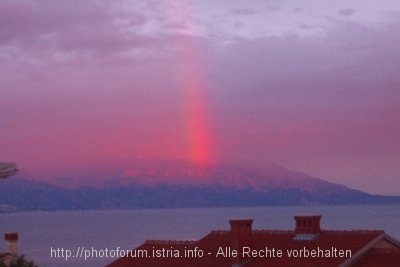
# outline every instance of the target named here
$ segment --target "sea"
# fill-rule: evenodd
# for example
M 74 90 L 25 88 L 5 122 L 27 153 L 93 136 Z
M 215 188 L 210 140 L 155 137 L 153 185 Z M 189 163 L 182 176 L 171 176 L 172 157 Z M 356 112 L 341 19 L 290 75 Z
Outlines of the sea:
M 10 232 L 18 232 L 19 236 L 18 245 L 18 252 L 27 258 L 32 260 L 40 267 L 63 267 L 74 266 L 97 267 L 105 266 L 118 258 L 110 252 L 133 249 L 148 239 L 159 240 L 195 240 L 201 238 L 212 230 L 229 230 L 229 219 L 240 218 L 254 218 L 253 229 L 278 229 L 289 230 L 294 229 L 294 215 L 322 215 L 321 224 L 322 229 L 344 230 L 377 229 L 383 230 L 396 239 L 400 240 L 400 205 L 321 206 L 240 207 L 232 208 L 204 208 L 170 209 L 109 210 L 105 211 L 56 211 L 50 212 L 44 211 L 9 213 L 0 213 L 0 229 L 1 233 Z M 85 258 L 86 251 L 90 251 L 90 256 Z M 0 251 L 5 251 L 5 247 L 0 247 Z

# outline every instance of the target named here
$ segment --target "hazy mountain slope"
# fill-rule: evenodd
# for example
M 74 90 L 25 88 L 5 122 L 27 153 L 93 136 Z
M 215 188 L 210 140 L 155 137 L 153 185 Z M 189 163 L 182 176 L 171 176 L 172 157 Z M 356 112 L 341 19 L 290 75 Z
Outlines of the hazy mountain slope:
M 283 205 L 332 204 L 347 204 L 400 203 L 400 197 L 373 195 L 336 184 L 298 172 L 293 172 L 276 165 L 267 165 L 252 171 L 234 166 L 220 165 L 193 165 L 183 162 L 157 164 L 143 163 L 108 171 L 109 179 L 103 179 L 101 186 L 92 187 L 88 186 L 83 186 L 73 189 L 68 189 L 48 184 L 15 178 L 2 181 L 0 185 L 0 210 L 6 211 L 23 210 L 63 210 L 86 209 L 118 209 L 141 208 L 240 206 Z M 86 179 L 99 179 L 95 171 L 89 175 L 85 174 Z M 79 173 L 75 173 L 73 178 L 78 179 Z

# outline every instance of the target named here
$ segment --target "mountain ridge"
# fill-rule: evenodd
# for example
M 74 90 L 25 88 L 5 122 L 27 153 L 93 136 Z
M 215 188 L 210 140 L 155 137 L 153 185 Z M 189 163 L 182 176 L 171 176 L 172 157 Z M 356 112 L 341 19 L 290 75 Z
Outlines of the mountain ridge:
M 250 170 L 245 168 L 231 165 L 195 165 L 184 162 L 166 163 L 159 164 L 144 163 L 120 167 L 114 169 L 106 168 L 103 177 L 97 177 L 98 173 L 94 170 L 66 174 L 64 179 L 71 175 L 71 179 L 84 181 L 97 180 L 96 184 L 83 183 L 79 186 L 74 188 L 64 188 L 59 185 L 25 179 L 21 175 L 1 182 L 0 191 L 0 211 L 36 210 L 117 209 L 146 208 L 209 207 L 283 205 L 325 205 L 348 204 L 379 204 L 400 203 L 400 196 L 386 196 L 369 194 L 361 191 L 349 188 L 344 185 L 329 182 L 319 178 L 313 177 L 301 172 L 291 171 L 278 165 L 266 164 L 263 168 Z

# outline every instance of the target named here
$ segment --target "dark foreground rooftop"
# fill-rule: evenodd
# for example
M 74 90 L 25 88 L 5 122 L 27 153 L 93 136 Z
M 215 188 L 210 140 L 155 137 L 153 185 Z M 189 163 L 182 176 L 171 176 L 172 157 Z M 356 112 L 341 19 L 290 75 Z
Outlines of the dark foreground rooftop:
M 198 241 L 173 241 L 149 240 L 134 250 L 132 254 L 119 259 L 111 263 L 107 267 L 137 266 L 142 267 L 158 266 L 167 267 L 241 267 L 290 266 L 400 266 L 400 243 L 380 230 L 357 230 L 348 231 L 320 230 L 320 216 L 295 216 L 295 230 L 252 230 L 252 219 L 242 219 L 230 220 L 231 229 L 224 231 L 213 231 Z

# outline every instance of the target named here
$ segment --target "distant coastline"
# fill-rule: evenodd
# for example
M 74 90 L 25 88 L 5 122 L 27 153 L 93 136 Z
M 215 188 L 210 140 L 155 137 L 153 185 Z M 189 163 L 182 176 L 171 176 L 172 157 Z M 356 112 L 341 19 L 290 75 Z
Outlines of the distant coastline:
M 318 190 L 306 191 L 300 188 L 272 188 L 256 189 L 249 187 L 238 188 L 230 185 L 224 186 L 220 184 L 208 185 L 169 185 L 165 184 L 147 185 L 132 185 L 126 186 L 116 185 L 99 188 L 91 187 L 83 187 L 75 189 L 67 189 L 44 183 L 20 179 L 10 179 L 3 182 L 0 188 L 0 212 L 10 212 L 42 210 L 46 211 L 69 210 L 106 210 L 162 208 L 194 208 L 217 207 L 246 207 L 269 206 L 307 206 L 330 205 L 400 204 L 400 196 L 390 196 L 374 195 L 348 188 L 344 186 L 330 183 L 319 180 L 314 181 L 318 186 Z

